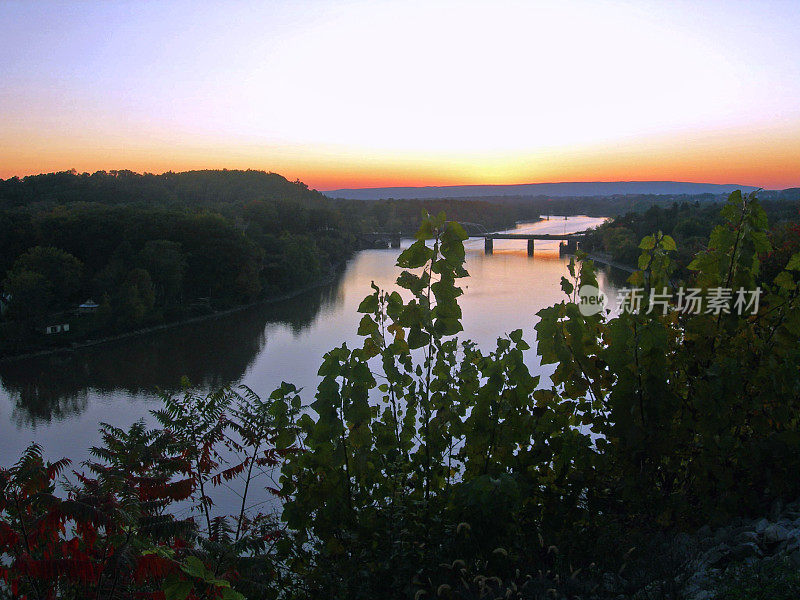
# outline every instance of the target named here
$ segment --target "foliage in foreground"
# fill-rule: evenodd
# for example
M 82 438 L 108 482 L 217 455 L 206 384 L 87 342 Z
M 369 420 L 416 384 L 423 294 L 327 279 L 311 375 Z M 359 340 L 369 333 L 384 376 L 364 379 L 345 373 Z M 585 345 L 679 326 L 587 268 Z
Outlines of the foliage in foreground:
M 274 597 L 277 568 L 271 554 L 282 529 L 273 516 L 253 510 L 248 494 L 257 479 L 295 450 L 282 444 L 293 427 L 291 420 L 299 403 L 295 389 L 286 383 L 266 402 L 244 387 L 242 395 L 228 389 L 202 396 L 188 392 L 182 397 L 164 396 L 164 408 L 154 414 L 162 429 L 147 429 L 141 421 L 126 431 L 103 423 L 101 430 L 103 445 L 91 449 L 92 457 L 66 486 L 67 497 L 56 495 L 56 478 L 69 467 L 69 460 L 47 463 L 39 446 L 32 445 L 15 465 L 0 472 L 0 575 L 8 586 L 0 589 L 15 598 L 47 599 L 56 598 L 162 598 L 176 600 L 207 598 L 236 599 Z M 228 517 L 215 515 L 211 489 L 235 480 L 240 482 L 241 509 Z
M 590 260 L 569 268 L 573 279 L 561 281 L 568 300 L 538 312 L 537 351 L 543 363 L 556 365 L 547 385 L 527 370 L 522 354 L 528 347 L 519 329 L 500 339 L 489 354 L 453 337 L 460 329 L 457 279 L 463 276 L 463 230 L 440 217 L 426 222 L 417 242 L 401 255 L 399 284 L 407 297 L 377 289 L 360 305 L 362 348 L 341 347 L 326 355 L 314 409 L 319 418 L 303 417 L 299 422 L 307 451 L 294 457 L 283 469 L 284 492 L 289 498 L 283 517 L 304 543 L 292 567 L 312 593 L 330 597 L 388 597 L 420 589 L 436 593 L 438 562 L 491 565 L 507 555 L 522 557 L 521 572 L 534 573 L 553 561 L 551 547 L 570 553 L 561 568 L 592 561 L 585 542 L 610 523 L 656 522 L 663 527 L 684 527 L 760 509 L 772 499 L 800 495 L 795 473 L 800 464 L 800 371 L 800 313 L 797 304 L 800 255 L 794 255 L 772 282 L 759 279 L 759 256 L 769 252 L 766 218 L 756 199 L 733 193 L 707 248 L 692 261 L 692 285 L 701 288 L 765 289 L 757 315 L 681 313 L 675 310 L 584 316 L 577 305 L 577 288 L 597 283 Z M 681 282 L 673 281 L 675 243 L 670 237 L 659 234 L 643 239 L 639 270 L 630 282 L 649 291 L 676 291 Z M 475 543 L 462 543 L 465 529 Z
M 703 523 L 761 511 L 774 500 L 800 497 L 800 363 L 799 254 L 792 255 L 766 279 L 760 271 L 762 257 L 770 255 L 766 218 L 755 197 L 733 193 L 708 244 L 690 263 L 692 288 L 763 289 L 756 314 L 662 310 L 583 315 L 576 290 L 597 283 L 591 262 L 571 263 L 562 285 L 568 299 L 538 313 L 536 353 L 556 370 L 548 381 L 530 373 L 522 354 L 529 348 L 519 329 L 499 339 L 490 353 L 456 337 L 461 330 L 458 280 L 464 276 L 463 228 L 440 217 L 426 219 L 415 243 L 400 255 L 399 291 L 374 290 L 360 305 L 359 346 L 335 348 L 325 355 L 314 402 L 304 411 L 296 389 L 285 384 L 264 402 L 252 394 L 231 408 L 231 392 L 167 399 L 158 431 L 105 429 L 105 445 L 66 500 L 54 499 L 52 481 L 61 465 L 43 465 L 36 448 L 3 476 L 5 489 L 22 496 L 25 508 L 3 503 L 2 551 L 17 561 L 2 575 L 34 598 L 44 579 L 24 566 L 32 555 L 22 533 L 37 525 L 36 561 L 70 560 L 73 547 L 90 554 L 92 594 L 127 597 L 144 592 L 173 598 L 231 596 L 234 588 L 253 598 L 473 598 L 617 597 L 606 575 L 648 585 L 643 571 L 664 567 L 668 548 L 650 560 L 640 542 Z M 266 517 L 250 517 L 245 499 L 237 516 L 216 520 L 208 489 L 243 476 L 245 498 L 254 466 L 279 464 L 283 527 Z M 673 239 L 660 233 L 643 239 L 638 271 L 629 281 L 649 293 L 677 291 Z M 109 522 L 96 523 L 67 510 L 78 496 L 123 504 L 125 511 L 102 510 Z M 168 505 L 179 499 L 196 509 L 197 522 L 169 516 Z M 67 570 L 56 588 L 62 598 L 83 583 Z M 138 561 L 158 563 L 162 574 L 138 581 Z M 122 560 L 134 566 L 118 581 Z M 88 535 L 73 538 L 89 522 Z

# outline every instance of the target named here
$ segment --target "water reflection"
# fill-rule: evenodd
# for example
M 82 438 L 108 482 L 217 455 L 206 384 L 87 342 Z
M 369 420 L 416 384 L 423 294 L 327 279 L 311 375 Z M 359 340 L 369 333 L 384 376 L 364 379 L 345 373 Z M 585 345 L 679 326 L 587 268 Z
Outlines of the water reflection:
M 12 419 L 18 427 L 34 427 L 39 424 L 63 420 L 87 409 L 89 390 L 102 394 L 123 391 L 130 395 L 151 395 L 158 391 L 179 389 L 182 377 L 186 377 L 195 386 L 207 389 L 221 386 L 240 380 L 267 343 L 268 324 L 284 324 L 296 335 L 308 327 L 321 311 L 334 309 L 342 300 L 340 287 L 342 274 L 338 273 L 331 284 L 310 290 L 288 302 L 271 303 L 161 331 L 73 351 L 22 360 L 0 363 L 0 385 L 13 404 Z

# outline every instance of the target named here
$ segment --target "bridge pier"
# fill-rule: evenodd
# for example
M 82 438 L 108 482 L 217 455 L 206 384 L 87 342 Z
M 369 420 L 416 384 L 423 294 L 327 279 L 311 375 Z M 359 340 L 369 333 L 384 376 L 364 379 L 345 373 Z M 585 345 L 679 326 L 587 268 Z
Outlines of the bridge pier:
M 562 241 L 559 245 L 559 255 L 568 254 L 575 254 L 577 250 L 578 246 L 578 242 L 573 238 Z
M 489 255 L 493 253 L 493 238 L 489 237 L 485 237 L 485 254 Z
M 530 258 L 534 256 L 534 239 L 532 238 L 527 240 L 527 254 Z
M 401 242 L 401 237 L 398 233 L 398 235 L 392 237 L 390 241 L 390 244 L 391 248 L 400 248 Z

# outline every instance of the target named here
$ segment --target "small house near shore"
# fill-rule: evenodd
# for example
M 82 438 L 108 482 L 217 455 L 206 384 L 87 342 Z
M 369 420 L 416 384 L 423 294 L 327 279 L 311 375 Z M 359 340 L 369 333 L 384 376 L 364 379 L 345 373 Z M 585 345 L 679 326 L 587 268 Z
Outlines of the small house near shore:
M 68 332 L 70 329 L 69 323 L 63 323 L 59 324 L 54 324 L 43 327 L 42 331 L 48 335 Z

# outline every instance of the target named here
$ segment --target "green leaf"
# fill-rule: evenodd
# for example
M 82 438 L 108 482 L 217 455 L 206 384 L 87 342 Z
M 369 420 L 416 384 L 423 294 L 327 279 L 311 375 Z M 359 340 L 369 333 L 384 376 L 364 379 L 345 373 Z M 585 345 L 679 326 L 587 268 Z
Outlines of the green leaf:
M 181 570 L 190 576 L 202 579 L 206 579 L 207 569 L 200 559 L 194 556 L 188 556 L 180 566 Z
M 567 295 L 571 295 L 574 290 L 574 286 L 567 278 L 562 276 L 561 279 L 561 288 L 563 292 Z
M 796 285 L 792 276 L 788 271 L 782 271 L 774 278 L 774 283 L 780 287 L 787 290 L 791 290 L 795 289 Z
M 371 314 L 377 312 L 378 308 L 378 297 L 376 292 L 364 298 L 359 305 L 358 309 L 357 309 L 359 313 L 366 313 Z
M 447 233 L 452 235 L 457 239 L 462 241 L 468 239 L 468 235 L 465 229 L 458 223 L 454 221 L 448 223 L 447 229 Z
M 416 294 L 420 293 L 425 288 L 425 280 L 422 278 L 407 271 L 403 271 L 397 278 L 397 285 L 403 288 L 407 289 Z
M 415 236 L 417 240 L 424 240 L 432 238 L 434 236 L 433 227 L 430 215 L 426 211 L 422 211 L 422 221 L 420 227 Z
M 166 600 L 185 600 L 191 592 L 193 588 L 191 581 L 175 580 L 164 584 L 163 591 Z
M 367 336 L 380 331 L 378 326 L 369 314 L 365 314 L 360 321 L 357 333 L 360 336 Z
M 791 256 L 786 266 L 786 270 L 800 271 L 800 251 Z
M 409 331 L 408 340 L 408 344 L 410 349 L 414 349 L 422 347 L 428 344 L 431 336 L 425 333 L 418 327 L 411 327 Z
M 433 255 L 433 250 L 427 246 L 423 240 L 417 240 L 399 255 L 397 262 L 397 266 L 404 268 L 418 268 L 423 266 L 430 260 Z
M 226 588 L 222 590 L 222 600 L 246 600 L 244 595 L 236 591 L 231 588 Z

